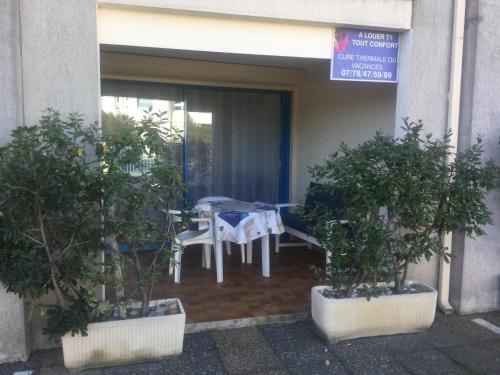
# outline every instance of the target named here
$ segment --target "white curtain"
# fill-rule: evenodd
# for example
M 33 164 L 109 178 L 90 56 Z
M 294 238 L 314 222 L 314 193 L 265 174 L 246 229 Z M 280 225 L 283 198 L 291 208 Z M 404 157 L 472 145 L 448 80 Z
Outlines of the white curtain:
M 281 98 L 279 93 L 188 88 L 185 93 L 187 113 L 188 179 L 190 191 L 190 201 L 194 202 L 204 195 L 223 195 L 247 201 L 279 202 L 279 195 L 282 119 L 281 121 Z M 201 121 L 211 119 L 211 124 L 202 124 L 196 123 L 197 116 Z M 211 138 L 206 139 L 207 128 L 211 128 Z

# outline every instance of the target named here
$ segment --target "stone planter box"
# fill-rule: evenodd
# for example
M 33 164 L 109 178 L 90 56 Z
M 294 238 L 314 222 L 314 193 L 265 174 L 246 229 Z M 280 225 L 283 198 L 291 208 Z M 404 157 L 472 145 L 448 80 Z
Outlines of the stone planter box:
M 158 359 L 177 355 L 182 352 L 185 323 L 185 313 L 179 299 L 153 301 L 151 305 L 158 304 L 174 300 L 178 303 L 180 314 L 102 322 L 88 324 L 88 336 L 66 334 L 62 339 L 62 344 L 65 366 L 70 369 L 79 369 L 106 366 Z
M 437 290 L 428 287 L 429 292 L 383 296 L 373 298 L 369 301 L 364 297 L 337 299 L 324 297 L 321 293 L 328 286 L 316 286 L 311 289 L 311 307 L 313 321 L 320 332 L 329 342 L 333 343 L 343 340 L 364 337 L 416 332 L 428 329 L 433 322 L 435 316 L 437 297 Z

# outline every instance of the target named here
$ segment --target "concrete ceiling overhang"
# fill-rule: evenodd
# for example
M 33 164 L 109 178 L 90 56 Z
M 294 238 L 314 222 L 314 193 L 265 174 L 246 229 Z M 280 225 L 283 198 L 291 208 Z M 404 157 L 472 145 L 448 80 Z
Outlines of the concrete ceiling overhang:
M 258 66 L 297 69 L 305 69 L 326 63 L 329 59 L 291 57 L 287 56 L 275 56 L 227 53 L 222 53 L 207 51 L 195 51 L 144 47 L 128 46 L 100 44 L 101 52 L 119 53 L 128 55 L 149 56 L 206 62 L 212 62 Z

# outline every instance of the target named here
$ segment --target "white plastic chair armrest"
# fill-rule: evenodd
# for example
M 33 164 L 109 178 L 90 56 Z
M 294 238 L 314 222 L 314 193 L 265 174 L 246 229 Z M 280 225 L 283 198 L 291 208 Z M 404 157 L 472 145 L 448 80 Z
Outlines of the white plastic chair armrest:
M 212 220 L 211 218 L 202 217 L 199 217 L 195 218 L 191 218 L 191 221 L 196 223 L 208 223 L 209 232 L 211 233 L 213 229 L 213 225 Z
M 197 218 L 192 218 L 191 221 L 194 222 L 208 222 L 210 223 L 212 219 L 210 218 L 205 218 L 199 217 Z
M 182 222 L 182 216 L 181 218 L 182 213 L 183 212 L 179 210 L 169 209 L 168 211 L 164 209 L 162 211 L 166 213 L 168 217 L 169 216 L 172 217 L 173 222 L 177 223 Z
M 178 210 L 169 209 L 168 212 L 169 214 L 176 215 L 181 215 L 182 213 L 182 211 Z
M 299 205 L 300 204 L 289 203 L 286 203 L 282 204 L 275 204 L 275 206 L 278 210 L 279 213 L 283 207 L 284 208 L 295 207 Z

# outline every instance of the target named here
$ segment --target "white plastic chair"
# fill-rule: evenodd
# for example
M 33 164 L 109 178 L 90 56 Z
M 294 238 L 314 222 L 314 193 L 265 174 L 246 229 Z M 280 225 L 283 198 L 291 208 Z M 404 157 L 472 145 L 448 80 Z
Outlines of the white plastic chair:
M 203 197 L 198 200 L 197 204 L 202 204 L 212 202 L 220 202 L 235 201 L 235 199 L 229 197 L 223 196 L 209 196 L 207 197 Z M 202 261 L 203 262 L 202 266 L 210 270 L 210 263 L 211 257 L 210 248 L 208 245 L 204 245 L 204 255 Z M 241 259 L 242 263 L 245 263 L 245 248 L 243 244 L 240 245 Z M 231 245 L 230 241 L 225 241 L 225 247 L 227 255 L 231 255 Z M 206 223 L 199 223 L 199 229 L 202 229 L 206 227 Z M 251 261 L 251 255 L 250 258 Z
M 206 228 L 199 230 L 186 230 L 180 233 L 175 236 L 175 243 L 173 247 L 175 252 L 174 257 L 175 261 L 173 265 L 174 281 L 176 283 L 180 283 L 180 276 L 182 260 L 182 254 L 185 247 L 194 244 L 201 244 L 209 246 L 214 246 L 214 238 L 211 218 L 194 218 L 190 221 L 201 223 L 207 223 Z M 179 217 L 180 211 L 170 210 L 169 214 L 173 216 L 174 222 L 180 222 L 181 218 Z M 172 266 L 170 272 L 172 274 Z

